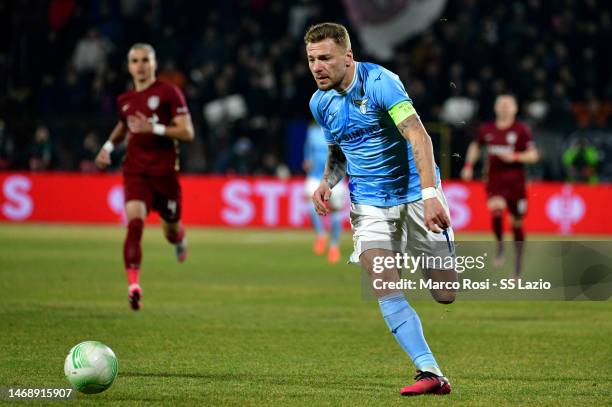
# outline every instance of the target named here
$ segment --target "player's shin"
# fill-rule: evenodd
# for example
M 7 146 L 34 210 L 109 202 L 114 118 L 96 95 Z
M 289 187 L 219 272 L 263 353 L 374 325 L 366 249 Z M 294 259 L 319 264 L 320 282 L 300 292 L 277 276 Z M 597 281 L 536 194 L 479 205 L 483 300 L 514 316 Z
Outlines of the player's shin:
M 186 260 L 188 251 L 187 241 L 185 237 L 185 231 L 182 225 L 178 222 L 170 224 L 164 223 L 164 234 L 166 238 L 170 243 L 174 245 L 174 249 L 177 260 L 182 263 Z
M 442 373 L 424 337 L 420 320 L 414 309 L 409 305 L 402 292 L 396 292 L 379 298 L 379 304 L 383 317 L 389 328 L 402 348 L 410 357 L 416 366 L 418 370 L 430 372 L 442 377 Z
M 181 242 L 184 238 L 185 234 L 185 229 L 181 226 L 177 227 L 179 228 L 166 228 L 165 232 L 165 236 L 168 242 L 172 243 L 173 244 L 177 244 Z
M 314 205 L 311 204 L 309 210 L 309 215 L 314 229 L 318 236 L 324 235 L 325 233 L 325 229 L 324 229 L 322 221 L 320 217 L 316 212 Z
M 331 218 L 331 222 L 330 245 L 332 246 L 336 246 L 339 244 L 339 240 L 342 228 L 342 213 L 339 211 L 333 211 Z
M 491 212 L 492 218 L 492 228 L 497 242 L 499 242 L 503 241 L 503 211 L 497 210 L 495 210 Z
M 142 219 L 131 219 L 127 226 L 127 233 L 124 244 L 124 249 L 123 253 L 124 257 L 124 263 L 129 284 L 138 284 L 139 276 L 139 271 L 142 258 L 141 241 L 144 227 L 144 223 Z
M 515 265 L 514 278 L 520 278 L 522 270 L 522 266 L 524 239 L 524 231 L 522 225 L 513 225 L 513 232 L 515 244 Z
M 497 251 L 495 259 L 495 266 L 500 267 L 504 262 L 504 253 L 503 230 L 503 210 L 496 209 L 491 212 L 492 218 L 492 226 L 494 234 L 496 239 L 497 245 Z

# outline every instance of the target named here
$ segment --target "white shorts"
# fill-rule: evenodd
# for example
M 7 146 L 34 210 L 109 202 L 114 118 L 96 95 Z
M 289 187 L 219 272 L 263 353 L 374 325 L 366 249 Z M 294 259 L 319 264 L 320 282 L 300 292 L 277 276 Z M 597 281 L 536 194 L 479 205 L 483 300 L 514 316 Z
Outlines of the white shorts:
M 435 233 L 428 230 L 424 222 L 424 209 L 423 200 L 413 202 L 390 207 L 378 207 L 352 203 L 350 217 L 353 232 L 354 250 L 350 258 L 350 263 L 359 263 L 359 257 L 366 250 L 374 248 L 381 248 L 403 253 L 411 252 L 415 255 L 422 253 L 428 256 L 445 256 L 454 255 L 454 235 L 451 227 L 442 233 Z M 441 187 L 437 187 L 437 196 L 450 217 L 449 209 Z
M 343 209 L 345 205 L 347 199 L 348 191 L 344 180 L 335 185 L 332 189 L 332 193 L 330 199 L 330 204 L 332 209 L 337 211 Z M 305 184 L 305 194 L 310 201 L 312 200 L 312 196 L 320 184 L 321 180 L 314 177 L 307 177 Z

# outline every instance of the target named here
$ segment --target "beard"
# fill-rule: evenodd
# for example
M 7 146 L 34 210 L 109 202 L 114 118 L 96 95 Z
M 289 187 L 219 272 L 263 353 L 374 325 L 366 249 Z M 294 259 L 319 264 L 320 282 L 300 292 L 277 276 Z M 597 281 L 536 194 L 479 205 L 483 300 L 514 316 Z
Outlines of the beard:
M 331 81 L 328 77 L 328 81 L 324 84 L 321 84 L 321 83 L 315 80 L 318 88 L 319 90 L 326 91 L 332 89 L 333 89 L 339 86 L 341 82 L 341 80 L 335 81 Z

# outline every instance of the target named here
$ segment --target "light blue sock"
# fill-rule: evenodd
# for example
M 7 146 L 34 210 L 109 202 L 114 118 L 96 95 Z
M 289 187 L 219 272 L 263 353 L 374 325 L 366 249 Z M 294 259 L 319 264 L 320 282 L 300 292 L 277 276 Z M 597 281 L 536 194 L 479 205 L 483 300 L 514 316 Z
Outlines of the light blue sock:
M 428 371 L 441 376 L 442 374 L 434 357 L 424 337 L 420 320 L 414 309 L 409 304 L 402 293 L 393 293 L 379 299 L 379 304 L 383 317 L 397 341 L 404 350 L 410 357 L 418 369 L 422 371 Z
M 309 212 L 312 224 L 316 232 L 319 236 L 325 234 L 325 232 L 322 221 L 320 217 L 316 212 L 314 205 L 310 204 L 310 210 Z
M 337 246 L 338 244 L 342 228 L 342 213 L 339 211 L 333 211 L 331 218 L 331 227 L 330 236 L 331 234 L 330 245 L 333 246 Z

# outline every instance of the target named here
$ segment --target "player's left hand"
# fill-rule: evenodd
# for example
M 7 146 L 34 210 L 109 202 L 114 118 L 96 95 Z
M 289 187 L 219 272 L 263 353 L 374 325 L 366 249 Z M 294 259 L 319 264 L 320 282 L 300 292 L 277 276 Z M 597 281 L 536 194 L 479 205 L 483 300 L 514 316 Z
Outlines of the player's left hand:
M 135 134 L 142 133 L 151 133 L 153 130 L 153 125 L 150 123 L 145 115 L 139 111 L 134 115 L 128 116 L 127 121 L 128 127 L 131 133 Z
M 111 163 L 111 159 L 110 154 L 107 150 L 103 149 L 101 149 L 97 155 L 95 159 L 95 164 L 98 168 L 103 169 L 110 165 Z
M 450 218 L 442 204 L 437 197 L 424 200 L 424 222 L 429 231 L 436 233 L 440 233 L 444 230 L 448 229 L 451 225 Z

